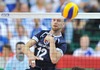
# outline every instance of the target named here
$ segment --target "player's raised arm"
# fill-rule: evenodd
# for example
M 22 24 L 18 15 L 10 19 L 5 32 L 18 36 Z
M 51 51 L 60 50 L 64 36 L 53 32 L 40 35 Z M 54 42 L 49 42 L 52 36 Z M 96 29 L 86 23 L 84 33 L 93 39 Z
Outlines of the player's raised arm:
M 30 47 L 34 46 L 39 40 L 40 38 L 41 32 L 39 32 L 39 33 L 32 37 L 33 38 L 28 41 L 23 49 L 23 52 L 27 55 L 29 59 L 39 59 L 39 58 L 35 56 L 33 52 L 30 51 Z
M 63 54 L 56 49 L 55 41 L 53 37 L 51 37 L 50 40 L 50 57 L 53 64 L 56 64 Z

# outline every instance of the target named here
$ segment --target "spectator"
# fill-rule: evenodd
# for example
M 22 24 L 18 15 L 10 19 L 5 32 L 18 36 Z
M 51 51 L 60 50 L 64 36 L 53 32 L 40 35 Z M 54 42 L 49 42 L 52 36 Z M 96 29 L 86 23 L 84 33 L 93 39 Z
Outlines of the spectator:
M 9 43 L 9 39 L 8 41 L 7 37 L 5 37 L 1 35 L 0 36 L 0 51 L 1 53 L 4 45 Z
M 51 2 L 47 3 L 46 2 L 45 8 L 47 13 L 53 12 L 53 7 Z
M 84 20 L 75 20 L 73 24 L 75 30 L 81 30 L 85 27 L 86 23 L 86 21 Z
M 7 8 L 5 3 L 1 0 L 0 1 L 0 12 L 8 12 L 9 11 L 8 8 Z
M 31 34 L 32 32 L 31 37 L 31 38 L 36 34 L 40 32 L 42 30 L 46 30 L 48 29 L 44 26 L 40 24 L 40 19 L 34 19 L 35 24 L 34 22 L 35 26 L 32 31 Z
M 67 44 L 70 44 L 72 42 L 73 36 L 73 23 L 70 21 L 66 22 L 64 23 L 66 23 L 65 28 L 65 39 Z
M 28 3 L 30 7 L 36 4 L 36 0 L 20 0 L 20 3 L 24 3 L 28 5 Z
M 30 7 L 36 4 L 36 0 L 29 0 Z
M 16 0 L 4 0 L 5 3 L 9 11 L 7 12 L 11 12 L 18 7 L 19 3 L 18 5 L 19 2 Z
M 6 27 L 5 23 L 2 22 L 6 20 L 5 19 L 1 19 L 0 22 L 0 35 L 6 37 L 7 37 L 7 25 Z
M 70 0 L 73 2 L 77 4 L 80 4 L 81 0 Z
M 80 39 L 80 45 L 81 47 L 80 48 L 75 50 L 73 54 L 75 56 L 92 56 L 94 54 L 94 50 L 90 47 L 89 48 L 90 41 L 88 36 L 82 36 Z
M 7 37 L 7 30 L 6 26 L 7 20 L 6 18 L 0 18 L 0 32 L 1 34 L 0 35 Z M 0 12 L 5 12 L 6 10 L 6 4 L 2 1 L 0 0 Z
M 56 12 L 61 12 L 61 9 L 66 0 L 60 0 L 60 5 L 57 7 Z M 69 0 L 67 0 L 67 1 L 68 1 Z
M 79 20 L 75 20 L 73 23 L 74 32 L 73 35 L 74 36 L 73 39 L 74 42 L 79 43 L 79 38 L 80 40 L 81 34 L 82 32 L 85 27 L 86 23 L 86 20 L 82 20 L 78 19 Z
M 30 10 L 28 4 L 22 3 L 20 7 L 20 11 L 23 12 L 29 12 Z
M 51 19 L 49 18 L 45 18 L 44 20 L 43 18 L 42 24 L 48 28 L 50 31 L 51 27 Z M 51 13 L 53 11 L 53 7 L 51 3 L 48 3 L 44 6 L 46 7 L 46 11 L 47 13 Z
M 25 18 L 21 19 L 20 25 L 21 24 L 22 24 L 28 33 L 27 33 L 29 37 L 30 35 L 30 33 L 33 27 L 33 19 L 29 18 Z M 24 3 L 22 3 L 20 8 L 20 12 L 29 12 L 30 10 L 28 5 Z
M 13 37 L 18 35 L 16 31 L 16 26 L 19 25 L 20 25 L 21 21 L 21 19 L 8 19 L 8 25 L 7 23 L 8 27 L 8 32 L 9 30 L 8 36 L 9 40 Z
M 4 44 L 2 53 L 0 53 L 0 68 L 4 69 L 5 65 L 9 59 L 9 58 L 13 56 L 13 54 L 11 50 L 11 46 L 9 45 L 5 45 Z
M 100 40 L 95 49 L 95 52 L 94 56 L 99 57 L 100 57 Z
M 10 40 L 10 44 L 13 52 L 15 53 L 15 47 L 16 43 L 22 41 L 20 42 L 28 43 L 26 42 L 30 39 L 25 35 L 25 30 L 23 26 L 22 25 L 18 25 L 16 31 L 17 29 L 17 33 L 18 35 L 11 38 Z
M 22 52 L 22 47 L 24 47 L 26 45 L 22 42 L 17 42 L 16 47 L 16 54 L 8 61 L 6 65 L 5 70 L 26 70 L 27 69 L 29 65 L 27 56 L 23 54 L 25 53 Z
M 98 5 L 100 11 L 100 0 L 98 0 Z
M 36 0 L 36 5 L 32 6 L 30 11 L 33 12 L 45 13 L 46 12 L 44 4 L 45 2 L 45 0 Z

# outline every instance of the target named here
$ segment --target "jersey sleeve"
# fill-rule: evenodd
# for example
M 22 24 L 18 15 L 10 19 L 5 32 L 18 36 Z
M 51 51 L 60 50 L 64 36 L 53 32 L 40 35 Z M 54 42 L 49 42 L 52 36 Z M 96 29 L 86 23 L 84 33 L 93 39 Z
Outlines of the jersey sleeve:
M 60 45 L 59 43 L 59 47 L 58 45 L 56 49 L 58 50 L 56 51 L 59 51 L 62 55 L 62 56 L 66 53 L 67 49 L 67 44 L 65 43 L 61 43 Z
M 40 37 L 43 32 L 42 31 L 38 33 L 31 38 L 34 39 L 37 43 L 39 41 Z

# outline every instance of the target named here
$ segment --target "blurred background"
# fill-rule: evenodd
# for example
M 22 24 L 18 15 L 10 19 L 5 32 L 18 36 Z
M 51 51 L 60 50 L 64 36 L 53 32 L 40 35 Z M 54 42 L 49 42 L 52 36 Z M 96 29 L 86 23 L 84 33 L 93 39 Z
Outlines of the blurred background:
M 68 1 L 76 2 L 75 3 L 79 6 L 80 10 L 79 12 L 99 12 L 100 10 L 100 0 L 4 0 L 0 0 L 0 12 L 40 12 L 38 13 L 42 12 L 40 13 L 51 12 L 58 12 L 62 11 L 60 10 L 62 5 L 64 5 L 62 4 L 66 2 L 65 1 L 69 2 Z
M 37 19 L 26 18 L 20 19 L 21 18 L 15 19 L 10 19 L 12 18 L 6 19 L 4 19 L 0 18 L 0 66 L 1 70 L 3 70 L 6 66 L 6 65 L 10 58 L 14 58 L 13 57 L 16 53 L 16 43 L 20 41 L 25 43 L 30 39 L 36 34 L 42 30 L 50 30 L 51 28 L 51 19 L 53 18 Z M 76 56 L 93 56 L 100 57 L 100 20 L 98 19 L 91 19 L 93 20 L 87 19 L 76 19 L 78 20 L 66 21 L 64 22 L 66 23 L 64 28 L 62 31 L 62 32 L 67 44 L 66 44 L 68 49 L 66 52 L 66 54 Z M 61 7 L 65 2 L 66 1 L 68 2 L 69 1 L 75 2 L 79 7 L 79 12 L 84 13 L 84 12 L 89 13 L 99 13 L 100 11 L 100 0 L 4 0 L 0 0 L 0 12 L 23 12 L 44 13 L 60 13 L 61 11 Z M 33 52 L 34 52 L 33 50 L 34 48 L 29 49 Z M 20 18 L 20 15 L 19 16 Z

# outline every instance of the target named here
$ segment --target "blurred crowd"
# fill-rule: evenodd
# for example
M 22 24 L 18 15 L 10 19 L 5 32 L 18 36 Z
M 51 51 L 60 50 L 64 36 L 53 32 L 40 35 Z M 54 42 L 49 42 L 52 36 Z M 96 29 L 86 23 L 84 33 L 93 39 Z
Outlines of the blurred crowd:
M 28 64 L 27 62 L 28 60 L 26 56 L 21 52 L 21 47 L 18 45 L 20 45 L 24 46 L 27 41 L 33 37 L 36 34 L 42 30 L 50 30 L 51 28 L 51 20 L 53 19 L 35 19 L 27 18 L 19 19 L 21 18 L 15 19 L 1 19 L 0 17 L 0 68 L 7 68 L 4 70 L 25 70 L 25 69 L 21 69 L 21 65 L 23 65 L 27 68 L 28 65 L 24 65 L 27 64 Z M 66 22 L 65 20 L 65 27 L 62 31 L 62 32 L 67 44 L 66 44 L 68 49 L 66 53 L 66 54 L 70 54 L 74 56 L 96 56 L 100 57 L 100 37 L 97 38 L 94 34 L 96 34 L 100 36 L 100 20 L 95 20 L 97 19 L 92 20 L 86 19 L 88 20 L 78 19 L 76 20 L 68 21 Z M 61 12 L 61 8 L 65 1 L 72 1 L 78 4 L 79 8 L 80 8 L 79 12 L 100 12 L 100 0 L 0 0 L 0 12 L 28 12 L 48 13 L 57 12 Z M 77 47 L 75 47 L 73 48 L 72 44 L 74 44 L 73 42 L 78 43 Z M 94 48 L 90 46 L 91 42 L 93 43 L 95 42 Z M 30 51 L 34 52 L 34 47 L 33 47 L 29 49 L 32 50 Z M 96 40 L 92 39 L 93 35 L 96 37 Z M 8 66 L 10 66 L 13 64 L 12 69 Z M 88 34 L 85 32 L 88 31 Z M 25 59 L 22 58 L 24 57 Z M 15 69 L 18 68 L 20 69 Z M 20 18 L 20 15 L 19 16 Z M 12 62 L 13 60 L 13 63 Z
M 100 0 L 0 0 L 0 12 L 37 12 L 41 13 L 50 12 L 48 13 L 53 12 L 61 12 L 61 8 L 63 4 L 69 2 L 70 1 L 74 2 L 78 5 L 80 9 L 79 12 L 96 12 L 100 11 Z

